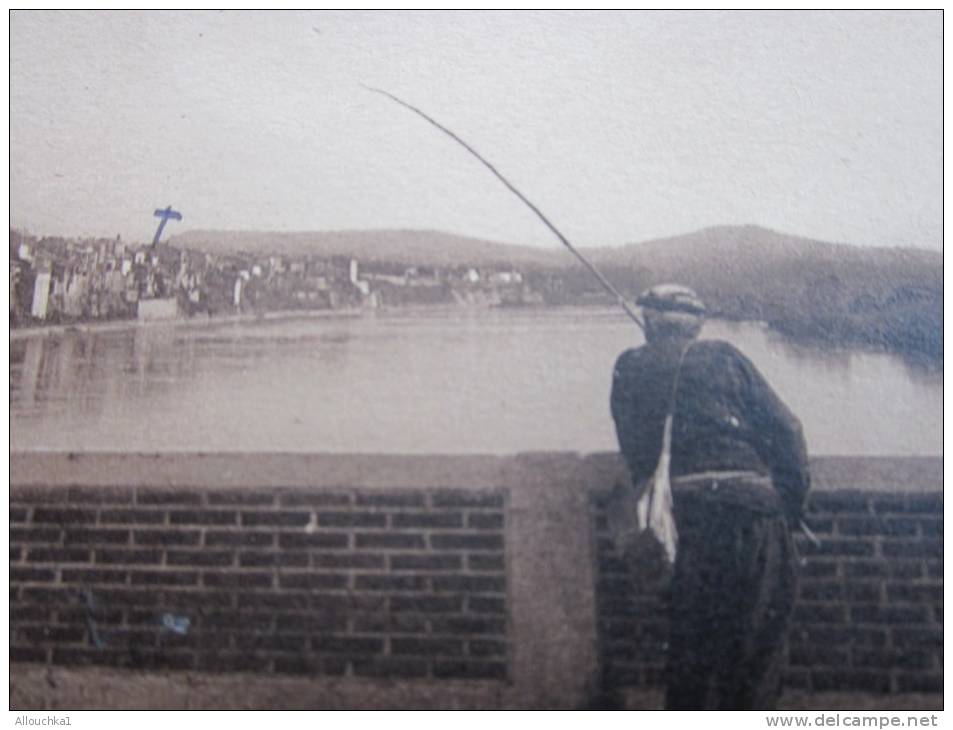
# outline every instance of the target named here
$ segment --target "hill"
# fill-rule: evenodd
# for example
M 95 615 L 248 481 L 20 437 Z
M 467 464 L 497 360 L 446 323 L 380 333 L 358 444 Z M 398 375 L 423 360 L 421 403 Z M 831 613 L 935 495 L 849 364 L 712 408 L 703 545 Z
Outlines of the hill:
M 684 279 L 688 276 L 695 277 L 697 284 L 711 287 L 737 285 L 742 282 L 762 282 L 783 272 L 799 271 L 805 275 L 827 272 L 832 268 L 841 272 L 891 278 L 899 274 L 927 275 L 932 269 L 939 278 L 943 260 L 939 253 L 909 248 L 873 248 L 831 243 L 784 234 L 756 226 L 719 226 L 675 237 L 630 244 L 621 247 L 591 250 L 592 258 L 605 266 L 646 267 L 659 277 Z
M 716 281 L 761 278 L 780 268 L 798 264 L 805 269 L 834 263 L 879 272 L 886 268 L 941 267 L 941 254 L 912 248 L 871 248 L 829 243 L 785 234 L 756 226 L 718 226 L 686 234 L 614 247 L 581 248 L 582 253 L 595 263 L 610 267 L 645 268 L 661 276 L 678 279 L 694 272 Z M 547 248 L 508 244 L 432 230 L 363 230 L 298 232 L 268 232 L 193 230 L 171 237 L 171 245 L 220 254 L 242 251 L 293 256 L 352 256 L 358 259 L 401 262 L 413 265 L 450 266 L 503 264 L 569 269 L 579 264 L 556 240 Z
M 665 281 L 677 281 L 696 288 L 716 316 L 738 319 L 761 320 L 797 339 L 824 343 L 876 347 L 918 357 L 942 359 L 942 254 L 918 249 L 857 247 L 797 237 L 755 226 L 719 226 L 678 236 L 613 247 L 588 248 L 581 250 L 627 298 L 650 286 Z M 507 265 L 519 268 L 532 288 L 550 304 L 612 302 L 589 272 L 556 241 L 547 249 L 501 243 L 432 231 L 399 230 L 278 233 L 191 231 L 172 238 L 174 245 L 216 253 L 241 251 L 318 256 L 347 255 L 366 261 L 385 261 L 442 267 Z
M 941 360 L 943 352 L 942 325 L 943 282 L 941 253 L 908 248 L 863 248 L 790 236 L 754 226 L 711 228 L 682 236 L 593 251 L 593 258 L 612 281 L 630 293 L 657 282 L 675 280 L 695 288 L 718 317 L 766 321 L 774 328 L 796 339 L 833 345 L 856 345 L 888 350 L 911 357 Z
M 360 260 L 377 261 L 397 261 L 411 265 L 448 266 L 505 264 L 518 265 L 545 265 L 558 259 L 551 250 L 502 243 L 428 230 L 375 230 L 296 232 L 258 232 L 194 230 L 171 237 L 170 242 L 174 246 L 221 254 L 241 251 L 267 253 L 291 256 L 352 256 Z

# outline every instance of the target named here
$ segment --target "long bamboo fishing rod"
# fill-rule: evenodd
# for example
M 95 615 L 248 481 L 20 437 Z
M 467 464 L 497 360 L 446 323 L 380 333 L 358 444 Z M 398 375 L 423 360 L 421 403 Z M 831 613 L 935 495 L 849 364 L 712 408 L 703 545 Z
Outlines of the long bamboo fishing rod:
M 597 279 L 608 292 L 613 295 L 629 317 L 644 331 L 644 325 L 632 306 L 604 276 L 598 269 L 586 259 L 538 208 L 491 164 L 471 146 L 452 131 L 421 110 L 387 91 L 361 84 L 365 89 L 384 96 L 415 113 L 447 135 L 480 161 L 499 180 L 526 205 L 533 211 L 536 215 L 559 240 Z
M 598 280 L 609 293 L 616 297 L 618 303 L 632 320 L 644 331 L 644 325 L 630 304 L 618 291 L 569 241 L 541 211 L 488 161 L 466 142 L 452 131 L 421 110 L 387 91 L 361 84 L 367 90 L 384 96 L 415 113 L 457 142 L 485 166 L 513 193 L 536 214 L 536 215 L 567 248 Z M 800 526 L 810 540 L 818 547 L 821 543 L 804 521 L 800 520 Z

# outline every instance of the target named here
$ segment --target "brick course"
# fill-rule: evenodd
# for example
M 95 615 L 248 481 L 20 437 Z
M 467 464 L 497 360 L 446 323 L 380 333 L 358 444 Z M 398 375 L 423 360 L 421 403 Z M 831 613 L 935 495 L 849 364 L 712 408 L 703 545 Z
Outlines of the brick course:
M 901 495 L 856 491 L 819 491 L 810 496 L 807 519 L 822 544 L 816 548 L 800 533 L 795 539 L 804 560 L 788 643 L 787 688 L 810 692 L 859 691 L 872 693 L 937 692 L 942 686 L 942 493 Z M 597 604 L 599 641 L 603 680 L 608 687 L 648 686 L 660 683 L 667 630 L 666 572 L 659 555 L 634 569 L 616 557 L 606 529 L 603 492 L 593 495 L 592 504 L 597 541 Z
M 507 625 L 503 492 L 432 490 L 310 492 L 304 489 L 66 488 L 51 490 L 14 486 L 11 495 L 11 660 L 76 666 L 97 665 L 128 668 L 447 679 L 504 680 L 509 672 Z
M 597 671 L 607 667 L 612 684 L 637 688 L 627 696 L 658 696 L 667 646 L 665 571 L 652 559 L 631 566 L 609 554 L 603 513 L 585 508 L 625 473 L 617 454 L 447 457 L 232 454 L 195 456 L 50 454 L 11 454 L 11 660 L 20 663 L 10 692 L 18 706 L 281 707 L 286 689 L 307 681 L 309 707 L 391 707 L 465 706 L 550 709 L 587 707 Z M 816 483 L 809 522 L 825 543 L 806 557 L 786 673 L 788 689 L 811 693 L 860 690 L 871 707 L 942 705 L 942 516 L 942 460 L 826 456 L 811 463 Z M 209 683 L 229 684 L 229 677 L 192 677 L 185 672 L 262 674 L 238 696 L 209 690 Z M 45 663 L 72 664 L 82 682 L 49 684 Z M 143 683 L 130 669 L 155 670 L 148 698 L 135 694 Z M 96 542 L 97 530 L 115 530 L 129 539 L 122 543 Z M 348 677 L 414 680 L 379 682 L 369 694 L 365 682 L 337 682 Z M 324 587 L 309 584 L 313 575 L 332 576 Z M 242 515 L 294 514 L 261 521 Z M 114 668 L 109 672 L 84 672 L 89 664 Z M 914 693 L 901 698 L 870 693 Z

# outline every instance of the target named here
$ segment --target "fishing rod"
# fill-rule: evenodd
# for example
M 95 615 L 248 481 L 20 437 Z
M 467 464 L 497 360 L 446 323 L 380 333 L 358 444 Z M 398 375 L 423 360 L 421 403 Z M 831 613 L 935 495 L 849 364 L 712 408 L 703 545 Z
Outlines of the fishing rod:
M 526 205 L 532 210 L 535 214 L 570 252 L 591 272 L 608 292 L 614 296 L 627 315 L 645 332 L 644 325 L 632 306 L 602 274 L 597 268 L 586 259 L 538 208 L 487 160 L 455 133 L 421 110 L 391 93 L 381 89 L 361 84 L 368 91 L 382 95 L 413 112 L 447 135 L 480 161 L 499 180 Z M 820 541 L 802 519 L 799 525 L 810 541 L 816 546 L 820 547 Z
M 535 214 L 571 253 L 591 272 L 608 292 L 615 297 L 618 303 L 632 320 L 644 331 L 644 325 L 633 307 L 593 264 L 588 261 L 538 208 L 491 164 L 471 146 L 452 131 L 421 110 L 387 91 L 361 84 L 367 90 L 384 96 L 415 113 L 447 135 L 480 161 L 499 180 L 526 205 L 532 210 Z

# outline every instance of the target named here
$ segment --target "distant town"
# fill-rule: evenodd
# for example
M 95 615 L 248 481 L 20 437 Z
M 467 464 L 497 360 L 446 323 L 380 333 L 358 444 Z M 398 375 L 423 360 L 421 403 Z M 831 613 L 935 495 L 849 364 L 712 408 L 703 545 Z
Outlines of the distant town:
M 115 321 L 180 320 L 315 310 L 342 311 L 413 306 L 458 306 L 497 307 L 614 305 L 595 278 L 566 252 L 491 242 L 429 231 L 371 231 L 294 233 L 189 231 L 167 240 L 146 244 L 114 239 L 38 237 L 25 231 L 10 230 L 10 323 L 16 329 Z M 665 281 L 680 281 L 699 291 L 712 317 L 763 322 L 791 340 L 821 347 L 849 347 L 887 351 L 935 364 L 943 363 L 941 253 L 910 248 L 880 249 L 814 241 L 753 226 L 726 226 L 706 229 L 673 238 L 586 250 L 589 258 L 625 296 L 634 297 L 645 287 Z
M 542 295 L 531 290 L 520 271 L 504 266 L 407 266 L 393 262 L 363 261 L 345 255 L 301 256 L 244 253 L 212 254 L 164 243 L 134 244 L 117 239 L 71 239 L 56 237 L 37 238 L 22 232 L 10 230 L 10 324 L 15 328 L 123 320 L 157 320 L 301 310 L 328 310 L 388 306 L 454 304 L 511 305 L 542 304 Z

